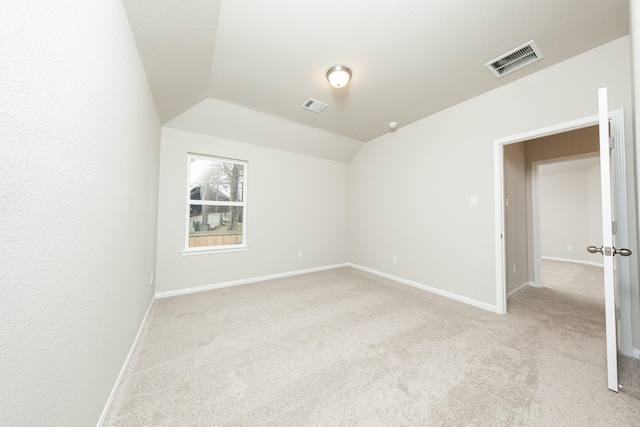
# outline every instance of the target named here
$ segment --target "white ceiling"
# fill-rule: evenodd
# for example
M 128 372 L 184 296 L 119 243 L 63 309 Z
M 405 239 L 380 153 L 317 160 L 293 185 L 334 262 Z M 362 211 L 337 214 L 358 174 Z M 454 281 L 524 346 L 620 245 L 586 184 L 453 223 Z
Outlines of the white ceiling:
M 539 168 L 539 176 L 545 176 L 563 174 L 582 172 L 587 171 L 596 166 L 601 162 L 596 152 L 594 157 L 570 160 L 540 165 Z
M 206 98 L 212 98 L 361 141 L 367 141 L 388 132 L 387 122 L 396 121 L 400 127 L 531 73 L 628 34 L 628 0 L 348 0 L 123 0 L 161 118 L 165 123 Z M 544 53 L 543 59 L 499 79 L 493 76 L 483 64 L 533 39 Z M 352 68 L 353 81 L 344 89 L 331 89 L 325 77 L 326 70 L 338 63 Z M 328 107 L 319 115 L 299 107 L 309 97 L 328 103 Z

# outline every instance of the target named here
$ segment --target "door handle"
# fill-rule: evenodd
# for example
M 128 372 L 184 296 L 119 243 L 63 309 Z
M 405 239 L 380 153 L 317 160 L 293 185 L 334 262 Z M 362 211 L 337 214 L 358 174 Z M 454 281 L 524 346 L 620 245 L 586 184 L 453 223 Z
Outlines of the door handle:
M 618 254 L 626 257 L 631 255 L 632 253 L 632 251 L 628 249 L 625 248 L 621 249 L 616 249 L 614 246 L 613 251 L 613 255 L 617 255 Z
M 632 253 L 632 251 L 626 248 L 620 249 L 613 248 L 611 252 L 608 247 L 604 249 L 607 253 L 608 256 L 610 252 L 612 256 L 617 255 L 626 256 L 630 256 Z M 587 251 L 594 254 L 599 253 L 603 254 L 603 247 L 589 246 L 588 245 L 587 250 Z

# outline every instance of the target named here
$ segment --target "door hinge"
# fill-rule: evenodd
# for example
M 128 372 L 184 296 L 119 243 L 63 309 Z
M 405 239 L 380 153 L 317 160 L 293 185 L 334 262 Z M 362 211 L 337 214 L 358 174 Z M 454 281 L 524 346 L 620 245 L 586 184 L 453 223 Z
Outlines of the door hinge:
M 615 137 L 614 139 L 614 137 L 610 137 L 609 140 L 609 148 L 614 148 Z
M 617 221 L 612 221 L 612 234 L 617 234 L 618 230 L 618 226 Z

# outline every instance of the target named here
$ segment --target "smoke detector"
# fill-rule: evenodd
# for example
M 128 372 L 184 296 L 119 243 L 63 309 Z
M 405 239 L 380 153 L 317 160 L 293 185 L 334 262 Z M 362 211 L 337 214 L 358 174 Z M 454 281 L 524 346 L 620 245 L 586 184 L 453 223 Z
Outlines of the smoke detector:
M 312 111 L 316 113 L 319 113 L 324 110 L 327 106 L 327 104 L 316 100 L 311 98 L 309 98 L 301 105 L 301 109 L 302 108 Z
M 501 77 L 538 60 L 543 58 L 543 55 L 536 43 L 533 40 L 493 60 L 484 65 L 497 77 Z

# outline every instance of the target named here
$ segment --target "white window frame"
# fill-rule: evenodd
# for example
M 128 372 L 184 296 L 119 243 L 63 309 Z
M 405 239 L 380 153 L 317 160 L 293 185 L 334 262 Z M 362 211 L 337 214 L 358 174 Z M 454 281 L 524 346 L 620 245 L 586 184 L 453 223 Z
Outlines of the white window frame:
M 182 256 L 214 253 L 244 251 L 249 249 L 247 242 L 247 227 L 248 211 L 247 207 L 248 169 L 248 161 L 228 158 L 223 157 L 189 152 L 186 159 L 187 163 L 186 186 L 185 229 L 184 233 L 185 237 L 184 249 L 181 252 Z M 242 227 L 242 243 L 238 244 L 213 246 L 189 247 L 190 221 L 190 206 L 195 204 L 198 205 L 223 206 L 239 206 L 243 208 L 242 216 L 243 220 Z M 191 200 L 191 190 L 190 186 L 191 176 L 191 158 L 203 159 L 237 164 L 243 166 L 244 170 L 242 193 L 242 202 L 234 202 L 195 200 Z

